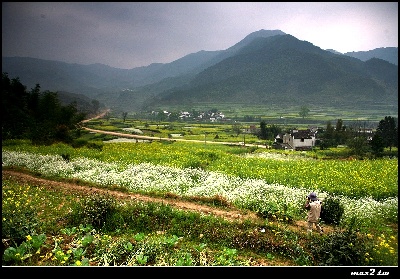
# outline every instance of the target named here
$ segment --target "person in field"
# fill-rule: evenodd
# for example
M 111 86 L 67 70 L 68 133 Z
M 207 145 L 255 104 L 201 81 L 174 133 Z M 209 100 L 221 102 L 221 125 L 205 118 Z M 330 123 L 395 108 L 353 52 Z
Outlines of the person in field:
M 307 200 L 305 204 L 305 208 L 308 210 L 307 219 L 307 225 L 308 229 L 306 230 L 310 233 L 312 232 L 314 225 L 318 231 L 322 234 L 323 230 L 319 223 L 320 216 L 322 207 L 322 202 L 318 199 L 316 193 L 312 192 L 307 196 Z

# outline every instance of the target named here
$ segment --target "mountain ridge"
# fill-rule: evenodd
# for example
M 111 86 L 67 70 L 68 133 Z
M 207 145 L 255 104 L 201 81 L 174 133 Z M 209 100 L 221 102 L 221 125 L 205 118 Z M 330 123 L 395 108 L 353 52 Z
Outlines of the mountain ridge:
M 349 55 L 341 54 L 333 50 L 324 50 L 306 41 L 301 41 L 294 37 L 279 30 L 266 30 L 262 29 L 248 35 L 242 40 L 225 50 L 213 51 L 201 51 L 187 55 L 170 63 L 153 63 L 147 66 L 130 69 L 120 69 L 97 63 L 88 65 L 73 64 L 57 61 L 17 57 L 3 57 L 2 62 L 3 72 L 7 72 L 10 77 L 19 77 L 22 83 L 32 88 L 39 83 L 42 89 L 54 91 L 64 91 L 81 94 L 99 101 L 116 110 L 135 111 L 159 107 L 160 103 L 164 105 L 177 103 L 189 105 L 199 101 L 218 102 L 236 101 L 250 104 L 252 99 L 267 105 L 272 102 L 282 105 L 293 103 L 302 103 L 349 104 L 349 97 L 353 102 L 357 100 L 372 104 L 377 101 L 389 104 L 398 101 L 397 84 L 398 66 L 384 59 L 392 59 L 397 52 L 397 48 L 381 48 L 365 53 L 354 52 Z M 385 50 L 391 51 L 389 55 Z

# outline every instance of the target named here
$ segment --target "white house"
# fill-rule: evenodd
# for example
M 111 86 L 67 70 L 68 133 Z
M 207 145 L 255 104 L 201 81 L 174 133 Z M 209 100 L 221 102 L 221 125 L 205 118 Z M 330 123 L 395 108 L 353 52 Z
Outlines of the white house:
M 308 150 L 315 146 L 316 138 L 315 136 L 316 132 L 314 132 L 309 129 L 305 130 L 294 130 L 289 133 L 277 135 L 275 138 L 275 148 L 285 149 L 298 150 Z

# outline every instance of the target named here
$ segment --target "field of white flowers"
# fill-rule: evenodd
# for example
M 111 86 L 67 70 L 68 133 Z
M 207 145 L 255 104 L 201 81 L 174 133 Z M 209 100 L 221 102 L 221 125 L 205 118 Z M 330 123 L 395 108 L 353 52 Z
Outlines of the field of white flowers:
M 84 157 L 74 157 L 67 161 L 60 155 L 45 155 L 33 152 L 9 151 L 2 149 L 2 167 L 13 166 L 23 167 L 47 177 L 57 177 L 77 179 L 106 186 L 118 185 L 132 191 L 168 193 L 173 193 L 180 196 L 197 196 L 212 197 L 218 195 L 224 197 L 231 203 L 240 208 L 261 212 L 270 211 L 271 208 L 297 218 L 303 218 L 304 214 L 303 206 L 306 195 L 317 189 L 302 187 L 295 187 L 278 183 L 269 184 L 265 179 L 246 178 L 220 171 L 212 171 L 199 168 L 181 167 L 176 167 L 145 162 L 137 163 L 129 163 L 124 160 L 116 160 L 112 162 Z M 378 220 L 385 222 L 389 220 L 397 220 L 398 196 L 389 197 L 378 201 L 370 197 L 351 198 L 345 195 L 336 194 L 344 206 L 343 222 L 349 222 L 353 217 L 368 227 Z M 333 194 L 318 190 L 318 195 L 321 200 Z M 278 158 L 267 158 L 274 161 L 282 158 Z

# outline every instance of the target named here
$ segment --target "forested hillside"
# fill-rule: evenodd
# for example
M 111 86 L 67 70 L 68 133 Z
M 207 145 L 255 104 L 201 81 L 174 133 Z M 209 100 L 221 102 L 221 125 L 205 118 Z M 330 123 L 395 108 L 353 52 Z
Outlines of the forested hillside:
M 320 107 L 328 107 L 376 109 L 378 107 L 384 111 L 382 115 L 387 114 L 387 107 L 397 109 L 398 97 L 398 66 L 392 62 L 397 53 L 397 48 L 384 48 L 362 53 L 341 54 L 332 50 L 324 50 L 306 41 L 302 41 L 279 30 L 259 30 L 248 35 L 242 40 L 226 50 L 212 51 L 201 51 L 187 55 L 170 63 L 154 63 L 147 66 L 130 69 L 119 69 L 100 64 L 84 65 L 74 64 L 23 57 L 3 57 L 2 61 L 3 71 L 13 77 L 17 77 L 31 89 L 38 83 L 43 90 L 66 92 L 84 95 L 101 103 L 115 111 L 125 111 L 136 112 L 146 110 L 154 110 L 180 104 L 184 109 L 189 109 L 193 104 L 212 103 L 217 107 L 227 104 L 261 104 L 267 107 L 283 107 L 305 105 Z

